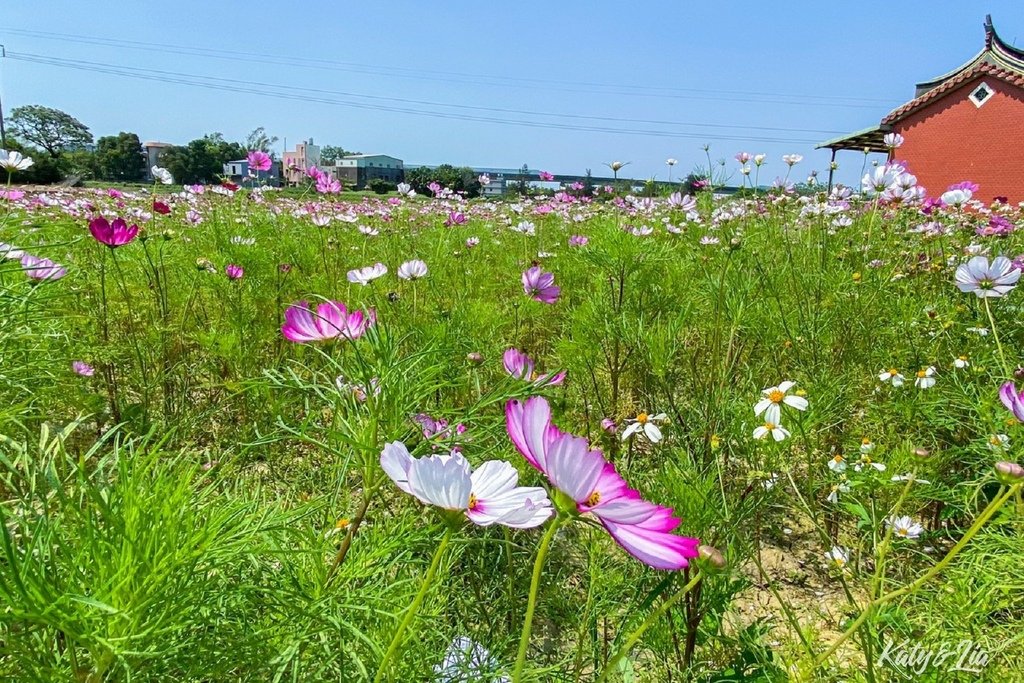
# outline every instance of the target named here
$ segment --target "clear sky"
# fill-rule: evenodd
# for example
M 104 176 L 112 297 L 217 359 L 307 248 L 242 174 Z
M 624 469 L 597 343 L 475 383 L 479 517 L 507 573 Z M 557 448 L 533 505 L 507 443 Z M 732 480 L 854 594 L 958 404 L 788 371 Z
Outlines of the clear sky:
M 179 0 L 158 3 L 121 0 L 4 0 L 0 39 L 10 57 L 0 62 L 0 85 L 5 112 L 21 104 L 42 104 L 66 110 L 88 125 L 97 137 L 132 130 L 143 139 L 181 143 L 215 130 L 238 140 L 260 125 L 292 147 L 303 137 L 364 152 L 387 153 L 413 163 L 539 168 L 561 173 L 607 173 L 604 162 L 631 161 L 627 176 L 667 178 L 666 158 L 676 157 L 675 178 L 704 160 L 703 144 L 711 144 L 712 159 L 731 158 L 737 151 L 765 152 L 770 160 L 762 181 L 784 172 L 781 154 L 802 153 L 801 178 L 813 167 L 827 173 L 828 151 L 812 149 L 816 142 L 877 124 L 884 114 L 912 97 L 915 82 L 931 79 L 969 60 L 983 45 L 983 16 L 990 12 L 1002 38 L 1024 45 L 1021 0 L 903 2 L 725 2 L 565 0 L 558 2 L 340 2 L 333 0 L 294 2 Z M 862 154 L 840 152 L 840 180 L 853 181 L 861 170 Z

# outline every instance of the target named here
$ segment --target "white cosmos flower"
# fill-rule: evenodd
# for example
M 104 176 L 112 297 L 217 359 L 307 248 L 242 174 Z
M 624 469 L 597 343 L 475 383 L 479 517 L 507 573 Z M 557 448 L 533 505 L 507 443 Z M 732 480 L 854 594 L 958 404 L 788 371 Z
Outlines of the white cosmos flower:
M 799 163 L 803 160 L 803 156 L 798 154 L 788 154 L 782 156 L 782 159 L 787 165 L 792 166 Z
M 845 457 L 841 454 L 837 454 L 828 461 L 828 468 L 832 471 L 839 474 L 843 473 L 847 468 L 847 463 Z
M 920 370 L 916 373 L 915 386 L 921 389 L 928 389 L 934 386 L 937 380 L 934 377 L 935 369 L 932 365 L 930 367 Z
M 168 185 L 173 184 L 174 180 L 172 174 L 165 168 L 164 168 L 155 165 L 150 168 L 152 176 L 163 184 Z
M 462 511 L 474 523 L 481 526 L 489 526 L 496 523 L 515 528 L 530 528 L 540 525 L 552 515 L 552 508 L 544 488 L 518 486 L 518 473 L 510 463 L 496 460 L 488 461 L 472 472 L 468 461 L 460 454 L 426 456 L 421 458 L 413 458 L 403 443 L 396 441 L 385 445 L 380 460 L 383 469 L 401 490 L 414 496 L 423 503 L 451 511 Z
M 0 148 L 0 168 L 5 168 L 8 172 L 21 171 L 26 170 L 34 164 L 33 158 L 24 156 L 22 153 L 15 151 L 8 151 Z
M 983 337 L 987 336 L 989 334 L 989 330 L 984 327 L 970 327 L 965 329 L 968 332 L 973 333 Z
M 478 681 L 488 681 L 494 683 L 509 683 L 510 679 L 506 676 L 495 676 L 500 667 L 497 661 L 486 648 L 467 637 L 461 636 L 454 639 L 449 646 L 441 663 L 434 667 L 437 683 L 474 683 Z
M 963 293 L 972 292 L 979 298 L 996 298 L 1004 296 L 1014 289 L 1021 275 L 1021 271 L 1013 265 L 1011 260 L 1004 256 L 998 256 L 990 262 L 986 256 L 975 256 L 966 263 L 957 267 L 955 275 L 957 286 Z
M 415 194 L 412 190 L 412 186 L 404 182 L 398 184 L 396 189 L 399 194 L 407 196 L 412 196 Z
M 795 386 L 795 382 L 786 380 L 777 386 L 767 388 L 762 391 L 763 397 L 754 407 L 755 415 L 759 416 L 763 414 L 766 422 L 778 425 L 781 419 L 781 403 L 804 412 L 808 406 L 807 400 L 801 396 L 787 394 L 789 390 Z
M 915 522 L 908 516 L 901 516 L 899 517 L 889 517 L 886 521 L 886 525 L 892 529 L 894 536 L 899 538 L 916 539 L 923 533 L 924 529 L 920 524 Z
M 766 422 L 753 430 L 753 437 L 756 439 L 764 439 L 770 435 L 776 442 L 780 442 L 790 436 L 790 432 L 781 425 L 776 423 Z
M 422 278 L 426 276 L 428 272 L 428 268 L 424 261 L 416 259 L 405 262 L 398 268 L 397 275 L 400 279 L 407 280 L 414 280 Z
M 849 551 L 839 546 L 833 546 L 831 550 L 825 553 L 826 558 L 832 566 L 838 569 L 844 569 L 849 562 L 850 556 Z
M 660 430 L 655 423 L 658 421 L 668 420 L 666 414 L 660 413 L 652 416 L 644 412 L 637 413 L 637 417 L 626 421 L 630 423 L 623 432 L 621 437 L 622 441 L 626 441 L 632 436 L 637 433 L 643 433 L 646 438 L 652 443 L 657 443 L 663 438 Z
M 347 276 L 348 281 L 365 286 L 374 280 L 385 275 L 388 271 L 387 267 L 382 263 L 378 263 L 374 265 L 348 271 Z
M 879 380 L 884 383 L 890 383 L 894 387 L 901 387 L 904 383 L 904 376 L 895 368 L 891 368 L 883 371 L 879 374 Z

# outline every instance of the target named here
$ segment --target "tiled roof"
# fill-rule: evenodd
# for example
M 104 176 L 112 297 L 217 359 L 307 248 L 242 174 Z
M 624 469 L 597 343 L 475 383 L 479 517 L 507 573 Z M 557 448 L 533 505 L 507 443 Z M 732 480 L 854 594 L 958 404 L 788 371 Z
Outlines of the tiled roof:
M 1024 88 L 1024 73 L 1009 70 L 983 61 L 973 67 L 962 72 L 894 110 L 882 119 L 882 124 L 892 124 L 924 106 L 940 98 L 975 78 L 979 76 L 989 76 L 1018 87 Z

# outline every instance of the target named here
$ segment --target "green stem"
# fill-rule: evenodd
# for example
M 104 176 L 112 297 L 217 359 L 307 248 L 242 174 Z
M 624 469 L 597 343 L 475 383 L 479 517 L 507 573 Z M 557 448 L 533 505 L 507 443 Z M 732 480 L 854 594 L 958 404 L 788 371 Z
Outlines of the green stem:
M 1007 378 L 1012 377 L 1012 374 L 1006 361 L 1006 359 L 990 307 L 989 301 L 989 297 L 984 297 L 984 304 L 988 319 L 990 324 L 1000 357 L 1004 372 Z
M 542 539 L 534 564 L 527 608 L 520 639 L 517 658 L 512 678 L 513 683 L 521 683 L 531 633 L 533 617 L 535 612 L 540 581 L 544 563 L 550 544 L 561 522 L 561 517 L 556 517 L 554 521 L 549 525 Z
M 664 602 L 655 610 L 651 612 L 641 625 L 629 635 L 623 644 L 608 661 L 597 683 L 603 683 L 608 680 L 609 673 L 615 670 L 619 661 L 626 656 L 635 643 L 642 637 L 645 632 L 673 606 L 677 603 L 693 588 L 698 584 L 703 577 L 699 569 L 694 576 L 680 591 Z
M 952 560 L 973 538 L 978 532 L 1010 497 L 1020 489 L 1021 485 L 1017 484 L 1006 490 L 1001 492 L 985 509 L 960 540 L 947 554 L 944 558 L 912 583 L 874 599 L 840 637 L 823 653 L 814 660 L 810 674 L 831 657 L 836 651 L 866 620 L 875 609 L 897 598 L 914 592 L 948 565 Z
M 436 574 L 445 550 L 450 540 L 453 528 L 449 527 L 437 548 L 432 559 L 431 564 L 422 580 L 420 588 L 393 637 L 375 676 L 374 683 L 379 683 L 387 672 L 390 661 L 398 651 L 405 633 L 415 617 L 421 605 Z

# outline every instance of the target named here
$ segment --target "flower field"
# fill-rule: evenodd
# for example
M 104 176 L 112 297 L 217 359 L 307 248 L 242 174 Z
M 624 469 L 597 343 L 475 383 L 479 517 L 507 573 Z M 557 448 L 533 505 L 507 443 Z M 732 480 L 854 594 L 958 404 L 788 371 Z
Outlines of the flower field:
M 871 168 L 856 190 L 788 185 L 721 197 L 712 188 L 639 198 L 624 187 L 574 188 L 497 200 L 467 199 L 442 187 L 341 200 L 327 181 L 288 191 L 236 185 L 71 189 L 6 187 L 0 207 L 0 679 L 22 681 L 578 681 L 889 680 L 895 669 L 878 658 L 890 642 L 973 643 L 975 667 L 984 680 L 1020 680 L 1024 610 L 1023 469 L 1017 464 L 1024 417 L 1020 274 L 1022 209 L 975 201 L 970 182 L 928 198 L 902 167 Z M 22 160 L 6 159 L 15 183 Z

